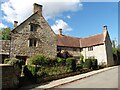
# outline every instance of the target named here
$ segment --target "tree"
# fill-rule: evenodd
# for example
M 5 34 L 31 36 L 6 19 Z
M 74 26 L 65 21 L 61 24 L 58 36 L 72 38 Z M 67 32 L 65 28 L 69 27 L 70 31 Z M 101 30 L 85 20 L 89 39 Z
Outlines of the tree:
M 120 57 L 120 48 L 113 48 L 115 47 L 112 48 L 113 58 L 115 62 L 115 64 L 120 64 L 120 59 L 119 61 Z
M 9 28 L 2 28 L 4 29 L 0 30 L 0 39 L 3 40 L 10 40 L 10 35 L 11 29 Z

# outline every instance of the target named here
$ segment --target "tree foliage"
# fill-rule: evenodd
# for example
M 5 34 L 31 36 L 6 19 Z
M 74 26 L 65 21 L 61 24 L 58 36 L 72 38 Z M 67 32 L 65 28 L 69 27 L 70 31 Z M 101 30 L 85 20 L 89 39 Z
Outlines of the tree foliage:
M 10 39 L 10 35 L 11 29 L 9 28 L 4 28 L 0 30 L 0 39 L 3 40 L 9 40 Z
M 120 64 L 120 48 L 112 48 L 113 58 L 115 62 L 115 64 Z

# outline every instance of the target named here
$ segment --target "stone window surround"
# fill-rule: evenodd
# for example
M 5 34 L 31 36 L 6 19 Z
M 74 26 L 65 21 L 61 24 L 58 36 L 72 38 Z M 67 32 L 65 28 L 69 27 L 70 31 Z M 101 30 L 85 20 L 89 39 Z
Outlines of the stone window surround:
M 32 38 L 28 39 L 28 46 L 31 47 L 37 47 L 38 45 L 38 40 L 35 38 Z
M 30 31 L 33 32 L 37 31 L 37 26 L 33 24 L 31 24 L 30 27 Z

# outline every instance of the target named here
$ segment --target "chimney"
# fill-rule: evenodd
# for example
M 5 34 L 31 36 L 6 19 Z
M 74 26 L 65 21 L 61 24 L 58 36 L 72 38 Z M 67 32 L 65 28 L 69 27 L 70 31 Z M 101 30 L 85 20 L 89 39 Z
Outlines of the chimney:
M 40 5 L 36 3 L 34 3 L 33 6 L 33 13 L 39 12 L 37 13 L 40 15 L 42 15 L 42 5 Z
M 106 30 L 107 32 L 107 25 L 105 25 L 103 27 L 105 32 Z
M 14 27 L 17 27 L 18 21 L 14 21 Z
M 59 35 L 62 35 L 62 29 L 59 29 Z
M 107 30 L 107 25 L 104 25 L 103 28 L 104 29 L 103 33 L 104 37 L 104 42 L 106 40 Z

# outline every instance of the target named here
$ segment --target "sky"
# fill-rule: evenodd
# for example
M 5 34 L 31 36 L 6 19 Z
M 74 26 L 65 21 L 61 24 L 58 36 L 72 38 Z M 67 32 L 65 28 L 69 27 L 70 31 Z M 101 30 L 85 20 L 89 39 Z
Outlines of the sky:
M 0 28 L 4 28 L 8 27 L 13 28 L 13 23 L 14 21 L 18 21 L 19 23 L 17 24 L 20 24 L 22 22 L 32 14 L 33 3 L 37 3 L 43 5 L 43 15 L 55 33 L 58 33 L 58 29 L 61 28 L 63 29 L 63 34 L 66 35 L 83 38 L 97 34 L 99 34 L 103 32 L 103 26 L 106 25 L 107 25 L 111 40 L 116 39 L 118 43 L 118 1 L 116 0 L 114 0 L 114 2 L 111 0 L 107 0 L 105 1 L 107 2 L 103 2 L 104 0 L 103 1 L 97 0 L 97 2 L 94 0 L 89 0 L 89 3 L 88 0 L 66 0 L 56 0 L 58 1 L 52 0 L 1 0 L 0 3 Z

